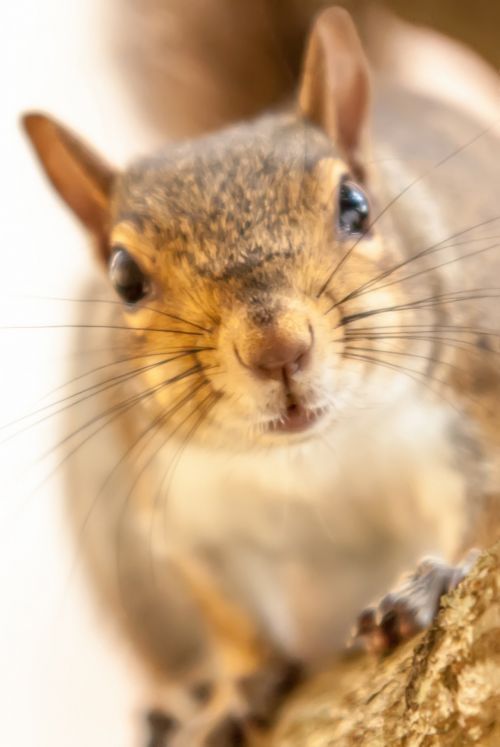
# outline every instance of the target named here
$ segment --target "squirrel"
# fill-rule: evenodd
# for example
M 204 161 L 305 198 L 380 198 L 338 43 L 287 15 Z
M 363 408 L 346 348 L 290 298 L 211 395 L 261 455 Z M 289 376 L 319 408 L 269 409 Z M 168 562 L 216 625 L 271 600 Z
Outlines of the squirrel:
M 105 340 L 99 365 L 87 373 L 81 398 L 90 435 L 72 457 L 67 480 L 67 507 L 98 598 L 124 632 L 150 676 L 155 697 L 149 717 L 151 746 L 198 747 L 241 745 L 266 733 L 287 694 L 303 676 L 321 667 L 342 648 L 351 628 L 368 649 L 383 653 L 431 623 L 442 595 L 459 582 L 473 561 L 472 548 L 485 548 L 499 535 L 500 325 L 498 316 L 500 136 L 457 107 L 421 95 L 372 71 L 351 15 L 336 6 L 316 11 L 317 4 L 289 3 L 275 48 L 258 35 L 257 10 L 239 15 L 230 2 L 209 2 L 235 51 L 246 24 L 258 66 L 248 89 L 238 90 L 239 73 L 205 39 L 229 85 L 199 103 L 187 87 L 180 102 L 173 99 L 172 128 L 188 134 L 116 171 L 69 129 L 42 113 L 25 114 L 24 126 L 49 180 L 92 238 L 99 272 L 89 281 L 75 333 L 77 349 L 91 348 L 98 327 Z M 183 117 L 185 99 L 201 116 L 189 127 Z M 411 573 L 387 595 L 404 570 Z M 199 22 L 190 40 L 204 30 Z

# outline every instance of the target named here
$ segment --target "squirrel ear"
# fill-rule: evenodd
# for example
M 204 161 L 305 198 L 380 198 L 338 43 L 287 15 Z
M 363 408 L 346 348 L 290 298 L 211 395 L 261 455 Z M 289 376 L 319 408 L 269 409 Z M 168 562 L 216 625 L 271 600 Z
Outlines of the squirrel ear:
M 48 177 L 59 194 L 84 225 L 88 229 L 100 240 L 104 240 L 108 229 L 110 196 L 114 175 L 113 170 L 70 131 L 49 117 L 39 113 L 28 113 L 22 117 L 22 123 Z
M 303 116 L 322 128 L 335 142 L 343 154 L 355 168 L 359 168 L 358 159 L 362 144 L 370 97 L 370 86 L 368 64 L 358 35 L 351 17 L 344 9 L 335 7 L 324 10 L 317 16 L 308 39 L 304 60 L 298 100 L 299 111 Z

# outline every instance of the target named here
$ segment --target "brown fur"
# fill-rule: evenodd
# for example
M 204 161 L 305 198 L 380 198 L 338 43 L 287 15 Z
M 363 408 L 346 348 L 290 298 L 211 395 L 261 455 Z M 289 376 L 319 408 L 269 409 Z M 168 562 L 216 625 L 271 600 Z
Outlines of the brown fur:
M 481 340 L 500 333 L 495 301 L 486 297 L 473 304 L 449 304 L 445 295 L 487 287 L 500 273 L 499 255 L 489 254 L 487 263 L 472 262 L 465 275 L 453 240 L 443 253 L 431 253 L 415 265 L 408 261 L 420 251 L 497 214 L 499 138 L 486 132 L 472 149 L 478 124 L 452 110 L 389 86 L 376 89 L 371 146 L 361 140 L 367 124 L 368 78 L 366 62 L 349 17 L 335 9 L 319 17 L 309 42 L 297 107 L 240 124 L 196 140 L 171 144 L 114 176 L 106 197 L 107 215 L 97 229 L 78 206 L 94 204 L 95 172 L 65 129 L 43 118 L 28 120 L 28 130 L 51 178 L 65 199 L 101 241 L 103 258 L 119 245 L 132 255 L 151 283 L 148 297 L 131 308 L 109 301 L 91 311 L 96 322 L 110 325 L 106 338 L 110 346 L 123 326 L 125 350 L 136 358 L 123 364 L 124 386 L 103 390 L 87 406 L 98 414 L 116 407 L 120 416 L 109 425 L 106 452 L 122 469 L 111 475 L 99 449 L 74 467 L 72 516 L 76 527 L 90 523 L 85 549 L 97 586 L 158 680 L 190 689 L 208 677 L 216 684 L 211 700 L 173 744 L 208 744 L 217 720 L 229 713 L 248 717 L 251 707 L 236 686 L 238 678 L 258 673 L 292 653 L 314 667 L 335 650 L 337 616 L 383 586 L 402 559 L 412 561 L 432 540 L 451 556 L 460 550 L 466 525 L 482 523 L 487 496 L 498 489 L 493 466 L 498 463 L 498 381 L 496 360 Z M 438 465 L 448 476 L 442 510 L 418 494 L 419 472 L 407 479 L 391 464 L 396 486 L 378 482 L 379 457 L 369 460 L 369 447 L 385 434 L 384 419 L 345 456 L 357 463 L 344 497 L 322 485 L 322 470 L 341 459 L 327 438 L 362 410 L 390 404 L 405 377 L 413 383 L 422 407 L 446 409 L 445 453 Z M 261 381 L 245 364 L 273 331 L 300 341 L 310 328 L 314 332 L 310 366 L 295 375 L 293 397 L 329 414 L 316 431 L 285 436 L 276 430 L 291 395 L 280 381 Z M 365 236 L 345 238 L 339 230 L 338 201 L 341 180 L 362 177 L 374 217 Z M 299 499 L 302 491 L 321 494 L 325 489 L 334 542 L 325 537 Z M 292 476 L 293 514 L 286 537 L 279 539 L 276 517 L 288 471 Z M 150 456 L 124 459 L 144 432 L 161 441 Z M 372 501 L 357 503 L 356 481 L 366 462 Z M 228 88 L 219 93 L 231 109 L 225 119 L 244 111 L 247 103 L 229 95 L 233 82 L 228 72 Z M 262 105 L 290 89 L 271 75 L 262 92 Z M 225 38 L 233 43 L 247 16 L 242 12 Z M 280 614 L 289 610 L 296 636 L 291 643 Z M 143 397 L 140 407 L 123 408 L 123 393 Z M 268 608 L 282 592 L 286 595 L 273 624 Z M 415 177 L 414 160 L 429 165 L 420 180 Z M 459 327 L 460 344 L 453 344 L 446 326 Z M 332 449 L 315 462 L 323 438 Z M 40 148 L 35 127 L 51 134 Z M 183 458 L 193 459 L 191 469 L 176 469 Z M 255 51 L 263 66 L 265 37 Z M 224 2 L 213 6 L 234 19 Z M 217 490 L 228 490 L 222 510 Z M 481 201 L 464 186 L 481 189 Z M 491 509 L 497 527 L 498 505 L 494 500 Z M 383 457 L 390 462 L 398 444 Z M 340 395 L 354 395 L 346 405 Z

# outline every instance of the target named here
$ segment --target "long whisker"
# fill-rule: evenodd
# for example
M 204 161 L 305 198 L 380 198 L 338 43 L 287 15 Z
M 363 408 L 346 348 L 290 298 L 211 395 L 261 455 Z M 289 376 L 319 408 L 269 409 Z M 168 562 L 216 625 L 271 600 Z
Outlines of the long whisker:
M 483 227 L 489 224 L 500 220 L 500 216 L 496 216 L 459 231 L 419 251 L 415 254 L 397 263 L 390 268 L 380 273 L 375 277 L 367 281 L 335 303 L 332 308 L 339 306 L 361 295 L 373 285 L 391 275 L 398 270 L 419 259 L 440 251 L 453 248 L 464 243 L 458 243 L 448 244 L 454 239 L 465 235 L 473 230 Z M 468 241 L 484 241 L 498 237 L 476 237 Z
M 162 495 L 168 496 L 168 495 L 175 471 L 186 448 L 211 410 L 221 398 L 222 394 L 212 391 L 199 404 L 194 414 L 198 411 L 200 414 L 183 438 L 172 459 L 167 466 L 159 484 L 153 504 L 150 526 L 150 562 L 152 577 L 155 579 L 153 549 L 153 538 L 155 518 L 159 507 Z
M 353 336 L 345 336 L 348 341 L 367 340 L 397 340 L 433 342 L 465 352 L 470 353 L 470 348 L 474 349 L 479 353 L 486 353 L 496 355 L 500 355 L 500 351 L 495 351 L 489 350 L 485 351 L 472 342 L 464 340 L 458 340 L 451 338 L 442 337 L 435 335 L 418 335 L 409 333 L 398 335 L 381 335 L 381 334 Z
M 349 249 L 342 256 L 317 294 L 318 298 L 322 296 L 339 270 L 345 263 L 362 240 L 366 237 L 381 218 L 387 213 L 389 209 L 411 189 L 417 184 L 443 165 L 480 139 L 481 137 L 490 132 L 497 126 L 499 120 L 495 120 L 495 122 L 482 130 L 460 146 L 456 148 L 425 171 L 414 179 L 408 184 L 385 205 L 369 224 L 363 233 L 357 238 Z
M 145 394 L 141 392 L 132 396 L 124 401 L 115 404 L 106 409 L 88 420 L 41 455 L 40 459 L 43 459 L 54 451 L 58 449 L 65 443 L 92 425 L 104 419 L 110 414 L 116 413 L 120 414 L 127 409 L 130 402 L 133 406 L 145 398 Z M 147 397 L 169 385 L 181 381 L 189 376 L 199 373 L 206 369 L 200 364 L 196 364 L 187 370 L 168 379 L 162 382 L 151 389 L 147 390 Z M 111 420 L 104 423 L 107 425 Z
M 451 332 L 455 334 L 469 335 L 475 335 L 483 338 L 486 337 L 500 338 L 500 333 L 494 332 L 487 329 L 475 328 L 462 328 L 449 325 L 421 327 L 409 325 L 393 326 L 366 328 L 353 328 L 347 331 L 345 338 L 350 339 L 356 338 L 367 339 L 373 338 L 402 339 L 409 337 L 412 339 L 426 339 L 439 341 L 446 340 L 459 343 L 466 346 L 479 347 L 481 350 L 493 353 L 498 352 L 488 348 L 474 340 L 461 339 L 457 339 L 450 337 L 440 337 L 441 333 L 445 334 Z
M 394 280 L 390 281 L 379 286 L 371 287 L 357 294 L 358 297 L 367 293 L 380 290 L 403 282 L 436 270 L 459 261 L 471 258 L 496 248 L 500 245 L 497 241 L 496 243 L 490 245 L 457 257 L 452 258 L 435 265 Z
M 125 518 L 127 509 L 134 490 L 142 474 L 160 450 L 185 424 L 189 419 L 199 411 L 205 402 L 214 396 L 214 392 L 210 392 L 193 410 L 191 410 L 173 430 L 169 432 L 166 440 L 162 442 L 160 446 L 150 457 L 147 462 L 136 475 L 124 499 L 119 519 L 116 526 L 116 557 L 117 577 L 120 588 L 124 612 L 128 615 L 129 611 L 125 602 L 126 598 L 125 589 L 123 583 L 123 577 L 120 547 L 121 549 L 121 540 L 124 529 Z
M 6 331 L 13 330 L 27 330 L 70 329 L 101 329 L 133 332 L 158 332 L 172 334 L 179 334 L 189 336 L 202 336 L 203 332 L 188 332 L 184 330 L 153 327 L 134 327 L 127 325 L 113 325 L 91 324 L 49 324 L 47 325 L 6 325 L 0 326 L 0 330 Z
M 14 433 L 7 436 L 0 441 L 0 445 L 16 437 L 24 432 L 28 429 L 36 426 L 48 419 L 53 417 L 68 409 L 77 405 L 86 400 L 135 377 L 144 372 L 158 367 L 190 355 L 190 352 L 185 352 L 176 356 L 137 368 L 100 381 L 96 383 L 37 409 L 1 426 L 1 430 L 35 416 L 52 408 L 67 402 L 81 395 L 85 395 L 50 413 L 33 423 L 31 423 Z
M 135 458 L 137 459 L 143 452 L 162 426 L 185 404 L 192 399 L 195 394 L 204 387 L 208 385 L 208 381 L 202 381 L 190 389 L 184 396 L 179 398 L 177 402 L 164 412 L 157 415 L 139 434 L 126 449 L 101 484 L 96 495 L 85 513 L 82 524 L 79 530 L 78 539 L 76 544 L 77 548 L 66 586 L 68 586 L 76 568 L 79 554 L 78 549 L 83 545 L 83 536 L 101 497 L 114 476 L 135 450 L 136 451 Z
M 58 391 L 67 387 L 79 380 L 97 372 L 113 366 L 139 359 L 158 357 L 168 355 L 174 352 L 184 355 L 201 353 L 199 352 L 213 351 L 215 348 L 208 346 L 188 347 L 190 348 L 179 347 L 166 349 L 156 352 L 151 352 L 147 353 L 143 352 L 132 356 L 123 357 L 90 369 L 47 392 L 41 399 L 45 399 Z M 176 360 L 176 357 L 168 360 Z M 0 426 L 1 430 L 5 426 Z
M 417 377 L 420 377 L 426 380 L 431 379 L 441 385 L 447 385 L 446 381 L 438 378 L 429 376 L 426 372 L 420 371 L 397 364 L 393 362 L 383 361 L 376 357 L 373 357 L 363 353 L 358 354 L 354 353 L 361 359 L 379 363 L 400 371 L 410 373 Z M 352 357 L 353 353 L 356 349 L 355 347 L 350 347 L 348 355 L 345 357 Z M 371 350 L 368 352 L 377 352 Z
M 404 357 L 409 357 L 424 360 L 433 363 L 444 365 L 459 371 L 464 371 L 459 366 L 449 361 L 442 360 L 441 358 L 412 352 L 400 351 L 388 349 L 382 349 L 371 347 L 366 347 L 346 345 L 344 350 L 353 351 L 359 351 L 363 353 L 378 353 Z M 378 339 L 384 340 L 387 338 L 383 337 Z
M 192 375 L 198 372 L 191 369 L 180 374 L 172 380 L 168 379 L 149 389 L 138 394 L 108 409 L 103 416 L 111 415 L 99 427 L 91 432 L 81 441 L 61 458 L 59 462 L 48 472 L 36 486 L 29 496 L 17 507 L 16 515 L 25 505 L 57 472 L 69 459 L 91 439 L 118 418 L 134 407 L 138 403 L 152 396 L 163 388 L 177 381 Z M 90 420 L 76 431 L 69 435 L 72 437 L 84 428 L 90 426 Z M 53 448 L 57 448 L 61 444 L 57 444 Z M 92 419 L 94 423 L 97 419 Z
M 195 394 L 204 387 L 209 386 L 208 380 L 203 380 L 194 386 L 184 395 L 177 400 L 170 408 L 156 416 L 152 422 L 148 424 L 146 428 L 141 431 L 139 435 L 131 444 L 122 455 L 122 456 L 107 476 L 99 491 L 101 493 L 109 482 L 113 475 L 117 470 L 137 447 L 142 442 L 141 451 L 136 454 L 137 458 L 147 445 L 144 439 L 145 435 L 154 436 L 158 429 L 162 426 L 185 404 L 192 399 Z
M 421 372 L 389 362 L 364 354 L 355 354 L 349 351 L 344 357 L 349 359 L 358 360 L 382 367 L 398 371 L 399 372 L 416 382 L 417 384 L 426 386 L 433 395 L 439 397 L 455 410 L 457 409 L 453 403 L 445 398 L 442 393 L 435 390 L 429 383 L 428 379 L 430 378 L 440 385 L 446 385 L 446 382 L 434 377 L 430 377 Z
M 439 294 L 396 305 L 357 312 L 346 316 L 339 320 L 337 327 L 344 326 L 358 320 L 379 314 L 388 313 L 395 311 L 416 310 L 420 308 L 428 308 L 439 305 L 443 305 L 477 299 L 481 299 L 496 298 L 500 297 L 500 288 L 484 289 L 473 289 L 469 291 L 461 291 Z
M 93 299 L 81 298 L 59 297 L 53 297 L 34 295 L 30 295 L 28 296 L 23 296 L 20 298 L 49 301 L 55 301 L 86 304 L 103 304 L 116 305 L 123 308 L 124 305 L 122 301 L 109 299 Z M 148 306 L 141 306 L 141 309 L 149 311 L 173 320 L 186 324 L 206 333 L 210 334 L 212 331 L 196 323 L 179 316 Z
M 500 333 L 489 328 L 474 327 L 465 325 L 441 324 L 443 323 L 433 324 L 422 324 L 415 323 L 411 324 L 378 325 L 376 328 L 368 327 L 355 327 L 352 331 L 359 332 L 365 332 L 370 333 L 377 332 L 381 330 L 407 330 L 427 332 L 428 331 L 432 332 L 446 330 L 450 330 L 458 333 L 483 335 L 488 336 L 500 337 Z

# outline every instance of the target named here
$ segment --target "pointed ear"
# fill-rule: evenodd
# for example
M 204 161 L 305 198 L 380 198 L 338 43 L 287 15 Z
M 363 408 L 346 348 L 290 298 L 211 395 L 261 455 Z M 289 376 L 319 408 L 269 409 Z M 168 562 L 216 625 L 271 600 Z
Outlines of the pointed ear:
M 40 113 L 27 113 L 22 119 L 22 123 L 49 179 L 59 194 L 87 229 L 98 239 L 102 247 L 109 227 L 110 197 L 115 174 L 107 164 L 74 134 L 51 118 Z
M 355 169 L 359 169 L 362 146 L 370 99 L 370 86 L 368 64 L 358 35 L 350 15 L 341 8 L 334 7 L 325 10 L 318 15 L 311 30 L 306 49 L 298 100 L 299 112 L 306 118 L 323 129 L 335 142 L 342 154 Z

